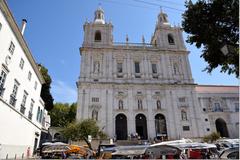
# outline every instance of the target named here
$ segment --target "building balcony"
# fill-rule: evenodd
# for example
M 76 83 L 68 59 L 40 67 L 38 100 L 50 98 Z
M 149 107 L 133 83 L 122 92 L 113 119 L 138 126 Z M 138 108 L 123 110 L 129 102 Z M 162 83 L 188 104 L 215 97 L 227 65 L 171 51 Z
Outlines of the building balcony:
M 28 119 L 32 120 L 32 114 L 33 116 L 32 112 L 29 112 L 28 115 Z
M 158 73 L 153 73 L 152 76 L 153 79 L 158 79 L 158 75 L 159 77 Z
M 20 112 L 23 114 L 25 114 L 26 107 L 22 104 L 21 105 Z
M 4 93 L 5 89 L 1 84 L 0 86 L 0 97 L 2 97 Z
M 14 95 L 13 96 L 11 93 L 10 98 L 9 104 L 13 106 L 14 107 L 15 107 L 17 99 L 16 99 Z
M 187 102 L 178 102 L 177 104 L 179 108 L 180 108 L 187 107 L 185 108 L 189 107 L 189 104 Z
M 134 76 L 135 74 L 135 78 L 141 78 L 142 76 L 142 74 L 140 73 L 135 73 Z

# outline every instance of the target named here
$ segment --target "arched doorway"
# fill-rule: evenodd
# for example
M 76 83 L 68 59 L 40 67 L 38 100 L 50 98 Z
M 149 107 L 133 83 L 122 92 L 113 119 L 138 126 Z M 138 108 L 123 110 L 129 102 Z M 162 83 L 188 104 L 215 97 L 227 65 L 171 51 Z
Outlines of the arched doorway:
M 228 132 L 227 126 L 225 121 L 223 119 L 219 118 L 215 121 L 215 123 L 217 132 L 219 132 L 221 137 L 229 137 Z
M 136 131 L 141 138 L 142 139 L 146 140 L 147 138 L 148 140 L 147 129 L 147 123 L 145 115 L 141 114 L 137 114 L 139 115 L 136 115 L 135 119 L 136 125 Z
M 156 114 L 155 117 L 155 124 L 156 138 L 163 140 L 161 139 L 166 138 L 167 138 L 167 133 L 166 120 L 164 115 L 160 114 Z
M 127 138 L 127 132 L 128 134 L 127 129 L 127 117 L 123 114 L 118 114 L 115 119 L 115 126 L 116 136 L 117 140 L 126 140 Z

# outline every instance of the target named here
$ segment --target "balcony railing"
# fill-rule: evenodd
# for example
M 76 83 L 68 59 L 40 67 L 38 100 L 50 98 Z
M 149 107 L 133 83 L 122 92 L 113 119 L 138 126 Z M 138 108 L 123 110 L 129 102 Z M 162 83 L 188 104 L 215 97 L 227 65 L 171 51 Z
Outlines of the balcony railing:
M 10 103 L 9 101 L 10 105 L 12 105 L 14 108 L 17 100 L 14 95 L 11 94 L 10 97 Z
M 20 112 L 23 114 L 25 114 L 26 107 L 22 104 L 21 105 Z
M 28 113 L 28 117 L 31 121 L 32 119 L 32 114 L 33 116 L 32 112 L 30 112 Z
M 0 86 L 0 97 L 2 97 L 5 90 L 5 89 L 1 84 Z

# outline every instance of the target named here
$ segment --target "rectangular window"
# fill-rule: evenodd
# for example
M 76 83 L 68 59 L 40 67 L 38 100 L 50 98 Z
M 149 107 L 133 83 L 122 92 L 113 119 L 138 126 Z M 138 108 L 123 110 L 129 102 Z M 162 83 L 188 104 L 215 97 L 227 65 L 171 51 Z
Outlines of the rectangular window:
M 31 121 L 32 119 L 32 114 L 34 103 L 35 103 L 33 99 L 31 99 L 30 107 L 28 115 L 28 117 Z
M 239 112 L 239 103 L 235 103 L 234 106 L 235 104 L 235 112 Z
M 28 75 L 28 80 L 31 81 L 32 74 L 29 70 Z
M 38 84 L 35 80 L 34 87 L 35 91 L 37 88 L 37 84 Z
M 157 73 L 157 64 L 152 64 L 152 73 L 155 74 Z
M 122 63 L 117 63 L 117 71 L 118 73 L 122 73 L 123 72 L 123 68 Z
M 21 58 L 19 66 L 22 70 L 24 66 L 24 60 Z
M 188 126 L 183 126 L 183 131 L 189 131 L 190 129 L 190 127 Z
M 19 85 L 20 84 L 16 81 L 15 80 L 13 90 L 11 96 L 10 94 L 10 99 L 9 104 L 15 107 L 16 101 L 17 101 L 16 97 Z
M 140 73 L 140 66 L 139 62 L 135 62 L 135 73 Z
M 6 75 L 7 77 L 6 71 L 5 73 L 2 69 L 0 76 L 0 96 L 2 97 L 5 89 L 4 86 L 6 79 Z
M 142 100 L 140 99 L 138 99 L 138 110 L 142 110 L 143 108 L 142 104 Z
M 99 102 L 99 98 L 96 97 L 92 97 L 92 102 Z
M 185 97 L 181 97 L 180 99 L 179 97 L 179 102 L 185 102 L 186 100 L 186 98 Z
M 28 94 L 25 90 L 24 93 L 21 105 L 20 112 L 23 114 L 25 114 L 25 111 L 26 107 L 25 107 Z
M 10 45 L 8 51 L 9 49 L 9 52 L 13 55 L 15 48 L 15 46 L 13 42 L 11 41 Z

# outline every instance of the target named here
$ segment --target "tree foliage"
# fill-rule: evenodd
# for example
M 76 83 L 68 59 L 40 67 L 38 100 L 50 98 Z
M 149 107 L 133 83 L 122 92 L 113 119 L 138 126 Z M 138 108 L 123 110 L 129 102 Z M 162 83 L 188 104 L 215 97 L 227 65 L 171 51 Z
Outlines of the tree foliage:
M 94 138 L 100 137 L 101 138 L 106 138 L 107 136 L 106 134 L 101 131 L 97 125 L 96 121 L 95 121 L 91 119 L 86 119 L 82 121 L 77 123 L 71 123 L 66 127 L 62 130 L 62 133 L 65 138 L 71 140 L 81 140 L 88 137 L 88 135 L 90 135 Z
M 215 141 L 220 138 L 220 133 L 214 132 L 212 132 L 212 133 L 203 137 L 203 141 L 206 142 L 211 142 L 211 143 Z
M 41 93 L 41 97 L 43 100 L 45 104 L 45 108 L 47 111 L 51 111 L 49 110 L 53 109 L 53 98 L 50 92 L 51 87 L 51 83 L 52 81 L 50 75 L 48 74 L 48 70 L 43 66 L 40 64 L 39 64 L 41 75 L 42 73 L 43 78 L 45 81 L 45 82 L 42 86 Z
M 72 103 L 70 106 L 68 103 L 62 104 L 64 103 L 55 103 L 53 108 L 50 112 L 49 110 L 49 114 L 51 118 L 51 126 L 58 127 L 65 127 L 70 123 L 74 122 L 75 121 L 77 105 L 76 103 Z
M 187 42 L 191 44 L 195 43 L 196 47 L 199 48 L 203 46 L 203 52 L 201 55 L 208 64 L 208 66 L 203 70 L 211 73 L 211 71 L 219 66 L 221 67 L 221 72 L 226 72 L 229 74 L 235 74 L 238 78 L 239 74 L 239 12 L 239 0 L 199 0 L 194 4 L 189 0 L 186 4 L 187 9 L 183 15 L 183 20 L 182 24 L 184 31 L 190 34 L 188 37 Z

